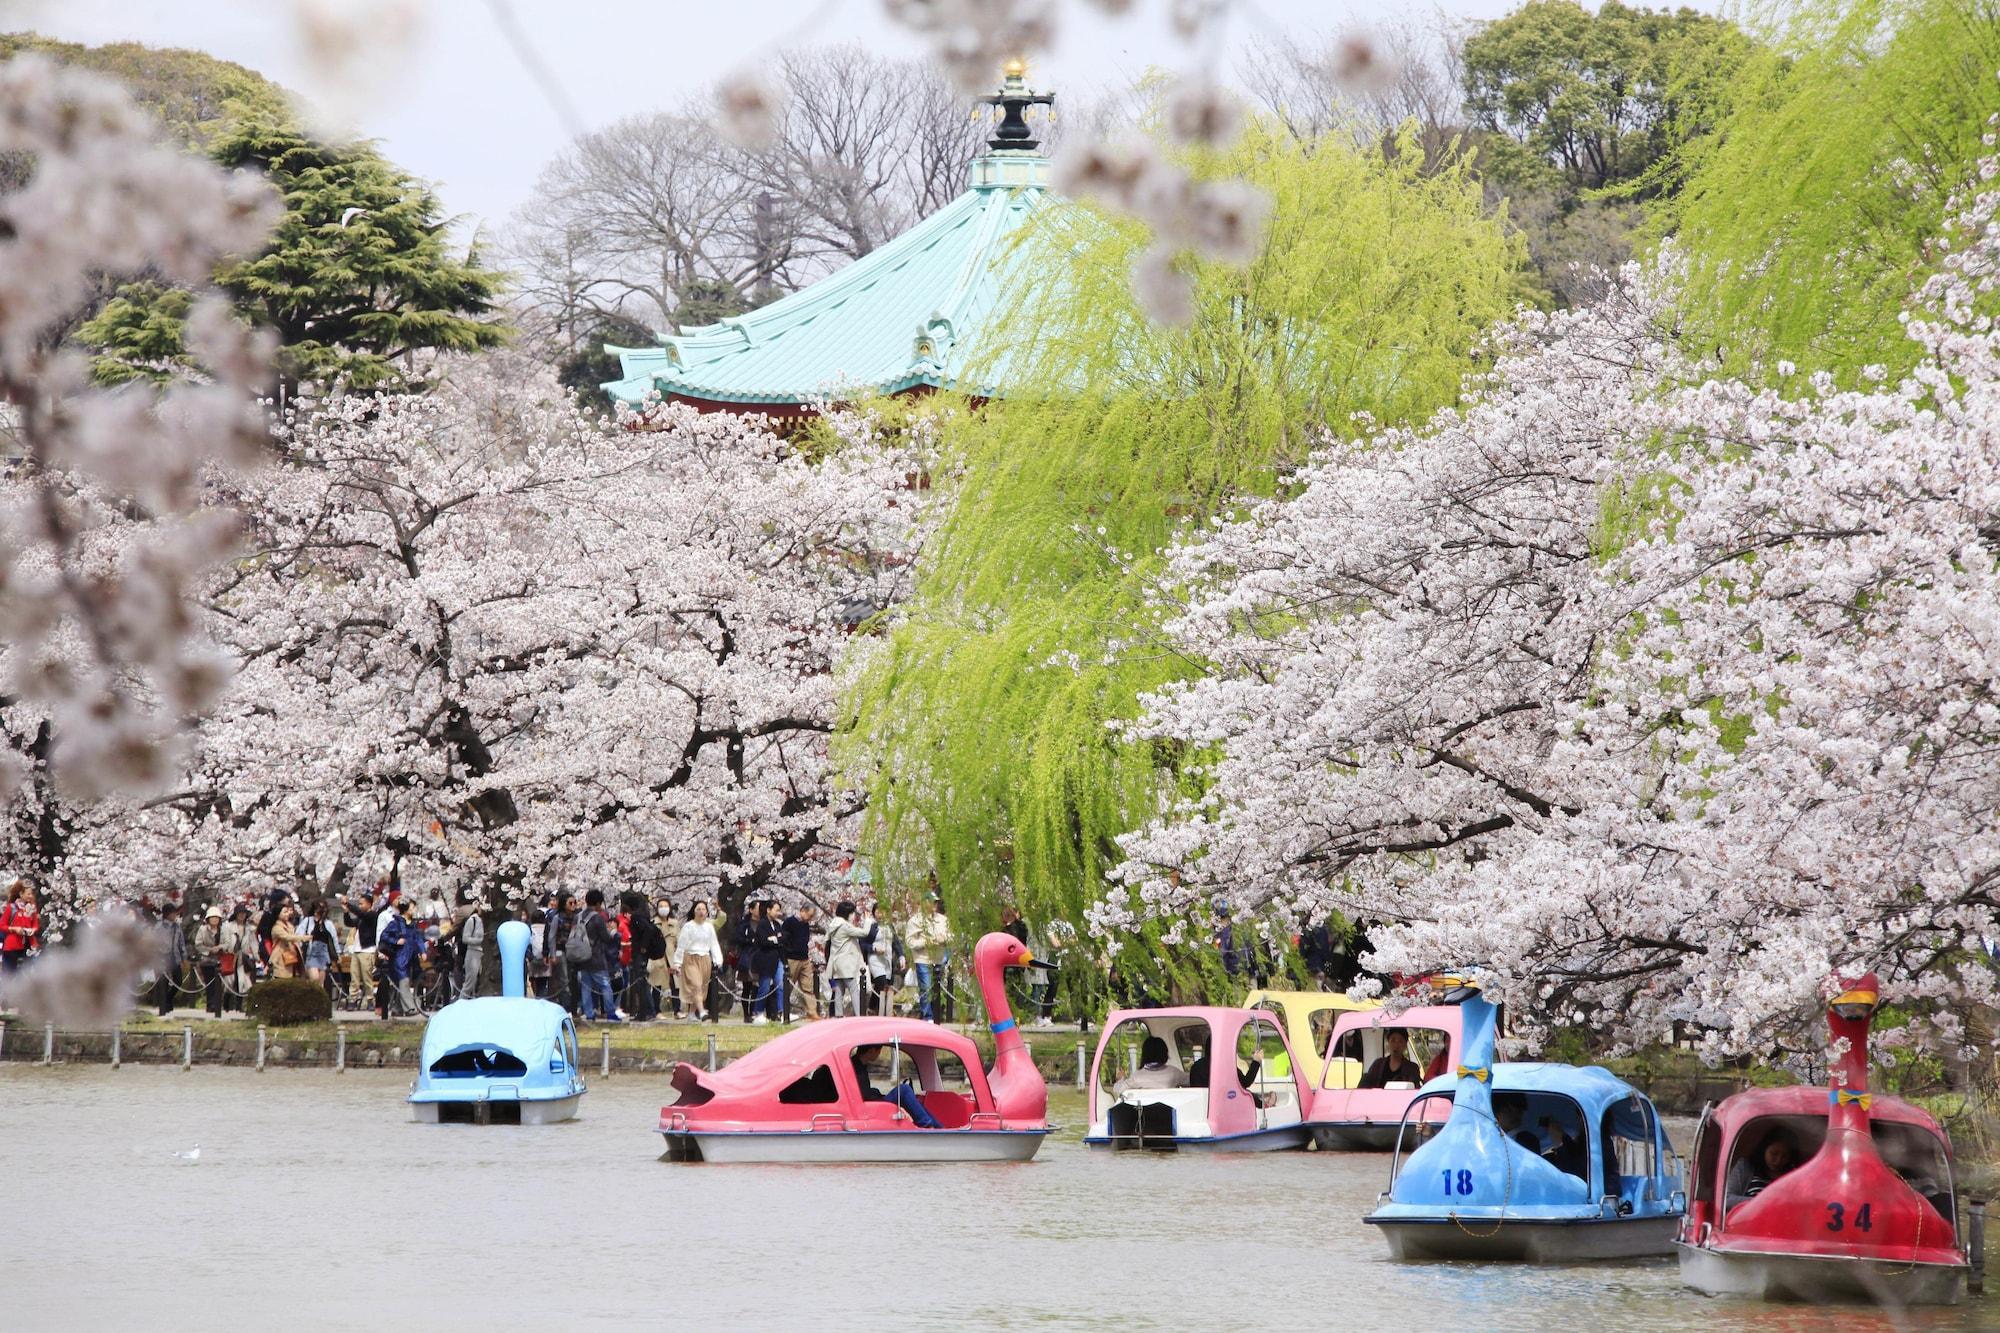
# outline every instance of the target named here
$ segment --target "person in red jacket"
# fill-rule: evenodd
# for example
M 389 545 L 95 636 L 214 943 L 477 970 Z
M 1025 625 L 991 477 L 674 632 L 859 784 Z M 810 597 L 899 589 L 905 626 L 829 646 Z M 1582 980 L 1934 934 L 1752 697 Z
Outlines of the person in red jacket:
M 9 887 L 4 907 L 0 907 L 0 978 L 11 977 L 26 961 L 39 942 L 41 924 L 33 887 L 17 878 Z

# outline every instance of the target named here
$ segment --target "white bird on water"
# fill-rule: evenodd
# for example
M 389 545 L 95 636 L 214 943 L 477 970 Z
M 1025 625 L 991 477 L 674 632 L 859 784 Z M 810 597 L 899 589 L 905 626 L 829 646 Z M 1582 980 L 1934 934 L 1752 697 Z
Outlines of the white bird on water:
M 199 1161 L 201 1153 L 201 1149 L 198 1144 L 188 1151 L 177 1151 L 172 1154 L 175 1160 L 188 1164 L 193 1164 Z

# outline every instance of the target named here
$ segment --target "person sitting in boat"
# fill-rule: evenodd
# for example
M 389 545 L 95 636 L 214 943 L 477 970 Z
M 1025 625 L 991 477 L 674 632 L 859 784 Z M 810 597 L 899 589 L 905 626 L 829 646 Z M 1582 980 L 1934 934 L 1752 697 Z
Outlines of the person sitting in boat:
M 1210 1073 L 1211 1067 L 1209 1055 L 1205 1049 L 1190 1065 L 1187 1073 L 1185 1086 L 1207 1088 L 1210 1084 Z M 1252 1059 L 1247 1069 L 1238 1068 L 1238 1081 L 1247 1091 L 1257 1080 L 1260 1068 L 1259 1061 Z M 1253 1106 L 1261 1108 L 1267 1104 L 1262 1095 L 1254 1091 L 1248 1091 Z
M 1372 1062 L 1357 1085 L 1361 1089 L 1383 1089 L 1393 1082 L 1415 1087 L 1424 1081 L 1419 1067 L 1408 1056 L 1409 1037 L 1404 1029 L 1390 1029 L 1385 1035 L 1386 1053 Z
M 874 1088 L 869 1073 L 869 1066 L 880 1054 L 883 1048 L 879 1045 L 856 1047 L 850 1059 L 863 1101 L 885 1101 L 896 1105 L 908 1115 L 918 1128 L 930 1129 L 942 1127 L 922 1101 L 920 1094 L 909 1080 L 905 1080 L 885 1094 Z
M 1526 1098 L 1519 1093 L 1494 1093 L 1491 1098 L 1495 1123 L 1505 1135 L 1533 1154 L 1540 1155 L 1543 1150 L 1539 1137 L 1523 1125 L 1526 1112 Z
M 1730 1209 L 1756 1196 L 1777 1179 L 1794 1168 L 1800 1160 L 1797 1142 L 1790 1130 L 1781 1126 L 1772 1129 L 1755 1151 L 1741 1157 L 1732 1165 L 1725 1183 L 1725 1208 Z
M 1574 1130 L 1556 1115 L 1541 1117 L 1539 1125 L 1550 1146 L 1541 1152 L 1543 1157 L 1559 1170 L 1570 1174 L 1587 1183 L 1589 1179 L 1589 1149 L 1580 1124 Z
M 1170 1063 L 1167 1045 L 1164 1039 L 1155 1035 L 1148 1035 L 1140 1046 L 1140 1066 L 1136 1071 L 1115 1083 L 1112 1090 L 1115 1095 L 1121 1095 L 1130 1090 L 1168 1089 L 1189 1087 L 1189 1078 L 1186 1072 Z

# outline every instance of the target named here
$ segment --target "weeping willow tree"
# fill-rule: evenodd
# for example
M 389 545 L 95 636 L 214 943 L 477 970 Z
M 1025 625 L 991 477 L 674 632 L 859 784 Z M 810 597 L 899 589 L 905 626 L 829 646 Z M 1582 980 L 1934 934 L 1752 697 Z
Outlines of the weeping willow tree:
M 1712 133 L 1690 140 L 1675 167 L 1686 186 L 1662 218 L 1691 264 L 1685 306 L 1689 332 L 1712 342 L 1727 370 L 1738 375 L 1771 374 L 1781 359 L 1850 382 L 1869 364 L 1905 371 L 1916 354 L 1896 316 L 1935 259 L 1926 250 L 1939 234 L 1950 195 L 1970 179 L 2000 100 L 2000 0 L 1808 0 L 1762 25 L 1769 43 L 1754 50 L 1721 95 Z
M 992 404 L 953 416 L 943 436 L 950 509 L 927 550 L 908 612 L 855 674 L 839 756 L 869 796 L 868 849 L 879 877 L 906 894 L 933 868 L 961 925 L 990 920 L 1005 895 L 1033 919 L 1080 922 L 1118 856 L 1113 839 L 1142 821 L 1183 777 L 1185 756 L 1120 735 L 1143 692 L 1202 668 L 1159 647 L 1146 588 L 1173 533 L 1248 494 L 1268 494 L 1311 448 L 1364 413 L 1381 422 L 1415 421 L 1455 397 L 1481 333 L 1523 294 L 1523 253 L 1460 166 L 1426 167 L 1413 140 L 1384 157 L 1329 141 L 1308 145 L 1256 128 L 1236 148 L 1194 164 L 1199 174 L 1249 178 L 1275 201 L 1266 250 L 1244 269 L 1194 261 L 1196 318 L 1184 330 L 1151 326 L 1134 303 L 1127 274 L 1148 237 L 1143 227 L 1078 204 L 1044 207 L 1011 265 L 1013 296 L 989 382 L 1004 386 Z

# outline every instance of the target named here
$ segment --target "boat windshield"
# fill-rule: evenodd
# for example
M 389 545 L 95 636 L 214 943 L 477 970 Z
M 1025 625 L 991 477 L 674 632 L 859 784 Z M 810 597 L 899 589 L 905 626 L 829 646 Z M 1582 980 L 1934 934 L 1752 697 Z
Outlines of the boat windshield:
M 1447 1090 L 1430 1093 L 1414 1099 L 1406 1109 L 1392 1157 L 1390 1182 L 1392 1186 L 1406 1156 L 1435 1136 L 1449 1117 L 1453 1106 L 1453 1093 Z
M 1661 1198 L 1659 1181 L 1664 1174 L 1679 1175 L 1668 1144 L 1664 1158 L 1660 1148 L 1666 1137 L 1657 1131 L 1657 1118 L 1651 1102 L 1635 1093 L 1624 1101 L 1613 1104 L 1604 1111 L 1605 1160 L 1607 1176 L 1604 1192 L 1635 1204 Z
M 1296 1108 L 1298 1100 L 1288 1049 L 1275 1017 L 1260 1012 L 1255 1019 L 1244 1024 L 1238 1033 L 1236 1061 L 1239 1078 L 1259 1109 Z
M 919 1043 L 893 1042 L 858 1046 L 849 1052 L 849 1060 L 862 1100 L 893 1103 L 907 1113 L 919 1128 L 960 1128 L 966 1126 L 977 1109 L 976 1094 L 968 1069 L 956 1052 Z
M 1447 1071 L 1451 1035 L 1445 1030 L 1401 1024 L 1349 1028 L 1329 1050 L 1327 1070 L 1322 1080 L 1322 1087 L 1377 1087 L 1414 1089 L 1424 1081 Z M 1400 1033 L 1406 1045 L 1403 1060 L 1385 1063 L 1385 1057 L 1392 1055 L 1390 1037 Z M 1412 1064 L 1418 1073 L 1405 1077 L 1394 1076 Z M 1336 1081 L 1352 1074 L 1352 1081 Z
M 1303 1018 L 1311 1053 L 1325 1051 L 1331 1039 L 1334 1026 L 1341 1009 L 1331 1005 L 1309 1011 Z M 1296 1027 L 1292 1020 L 1292 1014 L 1283 1002 L 1276 999 L 1261 999 L 1252 1007 L 1262 1012 L 1271 1013 L 1290 1036 L 1296 1034 Z
M 1577 1102 L 1565 1095 L 1543 1091 L 1524 1092 L 1495 1090 L 1492 1095 L 1494 1129 L 1588 1186 L 1590 1175 L 1590 1154 L 1583 1113 Z M 1445 1089 L 1413 1099 L 1405 1114 L 1392 1160 L 1391 1185 L 1407 1155 L 1436 1135 L 1451 1114 L 1453 1094 Z
M 1207 1076 L 1206 1056 L 1212 1041 L 1209 1023 L 1203 1020 L 1164 1015 L 1159 1017 L 1126 1019 L 1114 1028 L 1101 1041 L 1097 1075 L 1100 1094 L 1115 1097 L 1129 1090 L 1182 1088 L 1196 1085 Z
M 1824 1144 L 1828 1122 L 1822 1114 L 1763 1115 L 1745 1122 L 1732 1140 L 1729 1159 L 1722 1173 L 1725 1210 L 1750 1198 L 1781 1171 L 1774 1165 L 1790 1154 L 1788 1170 L 1812 1158 Z M 1953 1174 L 1944 1141 L 1922 1125 L 1872 1119 L 1871 1136 L 1881 1159 L 1918 1193 L 1926 1197 L 1946 1220 L 1955 1224 L 1956 1213 Z M 1712 1180 L 1701 1181 L 1702 1197 L 1712 1198 Z
M 456 1050 L 448 1053 L 432 1063 L 429 1071 L 433 1077 L 450 1078 L 517 1078 L 527 1073 L 525 1062 L 510 1052 L 499 1048 L 488 1047 Z

